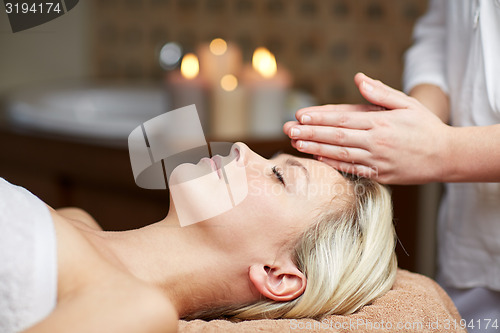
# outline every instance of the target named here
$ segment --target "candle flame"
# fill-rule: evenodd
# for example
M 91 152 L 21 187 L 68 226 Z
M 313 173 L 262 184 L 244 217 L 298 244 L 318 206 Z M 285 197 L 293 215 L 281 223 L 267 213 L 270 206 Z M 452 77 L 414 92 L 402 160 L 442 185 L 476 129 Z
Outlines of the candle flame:
M 267 49 L 263 47 L 258 47 L 254 52 L 252 60 L 252 64 L 253 68 L 263 76 L 267 78 L 271 78 L 276 74 L 277 70 L 277 64 L 274 55 Z
M 196 55 L 192 53 L 187 53 L 183 58 L 181 64 L 181 75 L 187 79 L 193 79 L 198 75 L 199 71 L 199 63 L 198 59 Z
M 229 75 L 224 75 L 221 80 L 220 83 L 222 89 L 229 92 L 232 91 L 233 91 L 237 88 L 238 84 L 238 80 L 237 79 L 234 75 L 228 74 Z
M 223 55 L 227 50 L 227 45 L 226 41 L 220 38 L 215 38 L 217 39 L 212 40 L 209 46 L 211 52 L 215 55 Z

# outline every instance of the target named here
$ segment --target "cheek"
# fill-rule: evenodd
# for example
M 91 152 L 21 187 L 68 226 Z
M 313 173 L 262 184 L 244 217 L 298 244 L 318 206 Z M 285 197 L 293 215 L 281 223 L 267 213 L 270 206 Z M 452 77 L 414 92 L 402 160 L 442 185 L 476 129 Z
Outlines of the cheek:
M 249 192 L 247 197 L 243 202 L 248 218 L 247 225 L 249 224 L 257 227 L 262 234 L 262 230 L 270 231 L 282 225 L 284 221 L 289 221 L 294 218 L 293 213 L 293 201 L 289 194 L 284 189 L 282 185 L 267 181 L 262 181 L 257 179 L 249 180 Z

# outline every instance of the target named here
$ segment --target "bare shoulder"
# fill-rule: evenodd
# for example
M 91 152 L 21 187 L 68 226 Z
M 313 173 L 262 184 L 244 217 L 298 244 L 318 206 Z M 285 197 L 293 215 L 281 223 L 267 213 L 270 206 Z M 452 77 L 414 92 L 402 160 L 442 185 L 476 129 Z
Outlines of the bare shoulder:
M 109 329 L 104 331 L 111 332 L 149 332 L 153 333 L 168 332 L 176 332 L 178 323 L 178 315 L 171 301 L 159 290 L 127 276 L 122 276 L 118 274 L 115 276 L 111 275 L 105 280 L 89 286 L 76 295 L 81 297 L 82 304 L 86 303 L 93 304 L 94 309 L 94 316 L 102 316 L 102 318 L 112 318 L 113 322 L 109 323 Z
M 176 332 L 178 325 L 178 317 L 173 305 L 160 291 L 123 276 L 118 275 L 111 275 L 97 283 L 91 283 L 82 288 L 76 290 L 63 301 L 59 302 L 56 308 L 50 316 L 26 332 L 34 333 L 41 332 L 98 332 L 143 333 L 163 333 Z
M 95 230 L 102 230 L 101 226 L 98 223 L 89 213 L 84 210 L 80 208 L 74 207 L 66 207 L 60 208 L 54 210 L 59 214 L 69 219 L 71 223 L 78 227 L 86 227 Z
M 144 323 L 147 323 L 148 329 L 152 332 L 177 332 L 178 324 L 178 314 L 172 302 L 161 291 L 151 287 L 137 286 L 135 302 L 140 299 L 134 306 L 133 312 L 137 314 L 140 331 L 144 332 Z
M 47 318 L 28 331 L 31 332 L 121 332 L 125 333 L 144 332 L 173 332 L 177 330 L 178 315 L 171 301 L 158 289 L 140 281 L 125 271 L 119 269 L 105 260 L 83 234 L 81 230 L 70 222 L 67 217 L 51 209 L 57 238 L 58 274 L 58 296 L 56 309 Z

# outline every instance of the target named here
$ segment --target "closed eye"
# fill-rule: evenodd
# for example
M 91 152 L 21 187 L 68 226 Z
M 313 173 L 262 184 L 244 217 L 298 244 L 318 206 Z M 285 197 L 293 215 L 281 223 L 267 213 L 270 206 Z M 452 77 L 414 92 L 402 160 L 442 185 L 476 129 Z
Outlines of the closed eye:
M 277 166 L 273 166 L 272 169 L 273 173 L 278 181 L 280 181 L 285 187 L 286 185 L 286 184 L 283 177 L 283 171 L 279 168 Z

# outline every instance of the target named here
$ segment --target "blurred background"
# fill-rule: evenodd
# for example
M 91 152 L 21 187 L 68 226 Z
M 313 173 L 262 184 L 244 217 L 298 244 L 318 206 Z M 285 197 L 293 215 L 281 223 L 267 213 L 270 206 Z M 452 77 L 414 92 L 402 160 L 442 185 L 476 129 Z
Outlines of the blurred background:
M 208 140 L 241 140 L 264 156 L 269 157 L 277 151 L 295 153 L 279 127 L 300 107 L 316 104 L 364 103 L 353 82 L 353 76 L 360 71 L 400 90 L 404 52 L 412 43 L 411 33 L 416 19 L 426 11 L 427 1 L 419 0 L 90 0 L 86 0 L 56 20 L 13 34 L 5 11 L 0 12 L 0 148 L 0 176 L 29 189 L 53 207 L 76 206 L 86 209 L 108 230 L 120 230 L 137 227 L 160 220 L 168 210 L 168 194 L 164 191 L 148 191 L 135 187 L 125 140 L 131 129 L 156 115 L 180 106 L 196 103 Z M 436 184 L 423 186 L 392 186 L 396 227 L 400 240 L 397 250 L 400 267 L 434 276 L 434 222 L 441 188 Z M 252 62 L 259 47 L 275 62 L 274 72 L 267 76 Z M 210 44 L 214 39 L 225 41 L 223 61 L 215 59 Z M 194 66 L 181 73 L 182 58 L 189 54 L 195 57 Z M 230 79 L 229 86 L 223 86 L 222 78 Z

